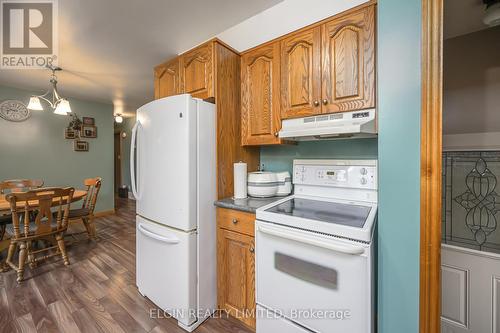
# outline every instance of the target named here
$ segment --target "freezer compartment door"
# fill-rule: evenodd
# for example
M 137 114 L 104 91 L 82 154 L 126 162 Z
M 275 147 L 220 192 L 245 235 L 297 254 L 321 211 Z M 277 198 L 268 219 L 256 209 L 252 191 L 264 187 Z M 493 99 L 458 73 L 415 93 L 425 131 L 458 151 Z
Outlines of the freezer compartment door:
M 153 221 L 182 230 L 188 231 L 196 228 L 196 183 L 197 119 L 196 114 L 197 102 L 188 95 L 178 95 L 156 100 L 145 105 L 137 110 L 137 121 L 138 125 L 134 135 L 136 151 L 135 157 L 137 166 L 135 172 L 136 181 L 137 213 Z
M 170 314 L 181 323 L 187 326 L 196 321 L 197 298 L 196 277 L 196 232 L 185 233 L 148 221 L 137 215 L 136 222 L 136 265 L 137 285 L 141 294 L 147 297 L 160 308 Z

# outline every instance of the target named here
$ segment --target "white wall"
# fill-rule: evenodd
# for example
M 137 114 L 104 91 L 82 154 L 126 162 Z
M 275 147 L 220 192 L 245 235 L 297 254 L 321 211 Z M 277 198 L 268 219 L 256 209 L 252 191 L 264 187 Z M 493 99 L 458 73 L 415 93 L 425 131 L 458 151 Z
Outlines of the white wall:
M 449 134 L 443 136 L 443 151 L 465 151 L 469 150 L 473 151 L 480 150 L 500 150 L 500 132 L 484 132 L 480 133 Z
M 368 1 L 366 0 L 286 0 L 234 26 L 216 36 L 217 37 L 240 52 L 251 48 L 273 39 L 291 32 L 303 27 L 339 13 Z
M 496 27 L 449 39 L 444 41 L 444 57 L 443 61 L 444 71 L 443 110 L 443 134 L 483 133 L 490 132 L 500 132 L 500 26 Z
M 443 109 L 443 150 L 448 151 L 475 150 L 500 150 L 500 27 L 496 27 L 444 40 L 444 57 L 443 61 L 444 69 Z

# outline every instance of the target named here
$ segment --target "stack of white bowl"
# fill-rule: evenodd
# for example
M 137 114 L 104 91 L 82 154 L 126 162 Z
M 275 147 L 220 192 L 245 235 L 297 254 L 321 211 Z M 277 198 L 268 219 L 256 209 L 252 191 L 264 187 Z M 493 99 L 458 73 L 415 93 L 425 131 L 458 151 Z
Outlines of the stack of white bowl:
M 276 172 L 268 172 L 260 171 L 258 172 L 252 172 L 248 174 L 247 185 L 248 183 L 248 195 L 254 197 L 258 197 L 263 198 L 277 196 L 285 196 L 290 194 L 292 189 L 291 178 L 289 171 L 274 173 Z

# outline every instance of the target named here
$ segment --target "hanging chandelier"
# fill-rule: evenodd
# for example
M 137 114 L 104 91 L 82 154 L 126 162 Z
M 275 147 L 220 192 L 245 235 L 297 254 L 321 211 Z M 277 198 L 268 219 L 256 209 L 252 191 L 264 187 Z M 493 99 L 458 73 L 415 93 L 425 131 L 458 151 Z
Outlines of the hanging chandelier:
M 47 65 L 46 68 L 52 71 L 50 82 L 53 88 L 48 90 L 42 95 L 35 95 L 31 96 L 27 108 L 31 110 L 43 110 L 43 105 L 42 107 L 41 100 L 42 100 L 48 103 L 53 110 L 54 113 L 60 115 L 66 115 L 72 112 L 70 105 L 68 100 L 60 96 L 57 89 L 57 78 L 55 74 L 56 71 L 60 71 L 63 70 L 59 67 L 50 65 Z

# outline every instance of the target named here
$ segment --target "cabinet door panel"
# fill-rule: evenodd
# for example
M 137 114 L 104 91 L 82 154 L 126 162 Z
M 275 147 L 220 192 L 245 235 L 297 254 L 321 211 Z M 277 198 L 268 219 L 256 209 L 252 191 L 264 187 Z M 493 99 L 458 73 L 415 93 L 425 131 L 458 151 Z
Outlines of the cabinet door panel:
M 213 43 L 208 43 L 186 53 L 181 56 L 181 78 L 182 92 L 191 94 L 194 97 L 205 99 L 210 97 L 214 97 L 213 80 Z
M 271 108 L 272 104 L 272 83 L 271 79 L 272 65 L 272 60 L 265 57 L 260 57 L 248 66 L 248 70 L 249 88 L 251 89 L 249 93 L 249 107 L 254 108 L 257 112 L 250 113 L 250 135 L 270 134 L 272 130 Z
M 375 27 L 374 6 L 369 6 L 326 23 L 322 27 L 323 72 L 322 79 L 322 113 L 350 111 L 375 107 Z
M 226 294 L 226 298 L 225 302 L 227 306 L 240 310 L 241 309 L 245 309 L 247 302 L 245 293 L 243 292 L 246 288 L 246 269 L 247 265 L 246 261 L 248 248 L 248 244 L 241 240 L 232 238 L 226 234 L 224 238 L 224 245 L 226 249 L 225 264 L 230 274 L 225 274 Z
M 242 145 L 251 145 L 279 144 L 281 141 L 276 135 L 281 128 L 280 111 L 280 77 L 280 67 L 279 42 L 253 50 L 242 57 Z
M 249 236 L 220 228 L 218 228 L 218 298 L 219 306 L 251 327 L 255 327 L 255 317 L 248 314 L 255 310 L 255 272 L 254 268 L 255 264 L 254 253 L 254 238 Z
M 180 89 L 179 74 L 179 60 L 180 59 L 176 58 L 165 65 L 161 65 L 155 68 L 155 99 L 161 98 L 169 96 L 178 94 Z
M 359 86 L 360 62 L 359 36 L 360 32 L 358 28 L 353 26 L 348 26 L 339 31 L 334 38 L 333 57 L 332 67 L 334 70 L 335 76 L 334 80 L 335 88 L 335 100 L 359 95 L 360 91 Z
M 321 113 L 321 108 L 319 105 L 321 74 L 320 65 L 320 26 L 306 31 L 295 34 L 281 41 L 281 72 L 282 118 L 294 118 Z

